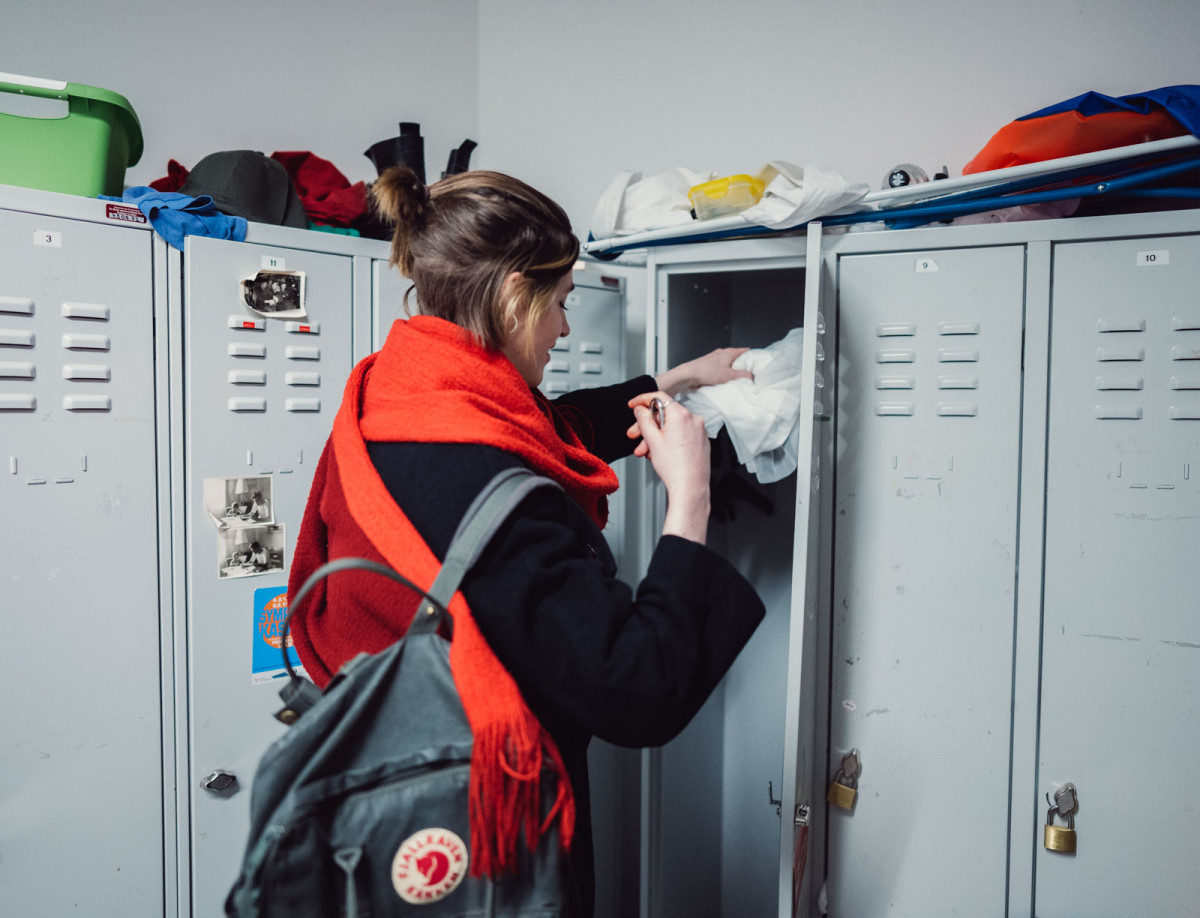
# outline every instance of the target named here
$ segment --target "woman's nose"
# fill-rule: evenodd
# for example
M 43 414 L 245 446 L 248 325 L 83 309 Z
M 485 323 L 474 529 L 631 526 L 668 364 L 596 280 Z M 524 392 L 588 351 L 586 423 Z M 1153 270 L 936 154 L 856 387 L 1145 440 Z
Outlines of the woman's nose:
M 570 330 L 569 323 L 564 313 L 562 320 L 562 326 L 559 335 L 560 339 L 569 336 Z

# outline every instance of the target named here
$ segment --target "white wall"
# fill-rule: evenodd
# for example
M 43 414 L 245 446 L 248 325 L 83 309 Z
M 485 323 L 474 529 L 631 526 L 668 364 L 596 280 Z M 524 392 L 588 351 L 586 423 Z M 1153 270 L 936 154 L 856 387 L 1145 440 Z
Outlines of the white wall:
M 513 0 L 480 0 L 480 166 L 513 172 L 544 189 L 567 208 L 577 228 L 586 230 L 596 202 L 616 172 L 628 169 L 650 174 L 677 166 L 728 173 L 752 171 L 771 159 L 823 163 L 878 189 L 887 170 L 902 161 L 918 164 L 931 174 L 945 164 L 956 175 L 997 129 L 1016 117 L 1089 90 L 1117 96 L 1176 83 L 1200 83 L 1200 4 L 1192 0 L 946 0 L 743 0 L 735 5 L 719 0 Z
M 375 169 L 363 153 L 373 142 L 397 135 L 399 121 L 419 121 L 425 141 L 427 173 L 437 178 L 450 151 L 468 137 L 479 141 L 477 0 L 343 0 L 197 0 L 188 4 L 166 0 L 4 0 L 0 13 L 0 71 L 80 83 L 118 92 L 129 100 L 141 121 L 146 149 L 139 163 L 126 173 L 126 184 L 145 184 L 165 174 L 171 157 L 190 169 L 201 156 L 220 150 L 308 150 L 332 162 L 351 182 L 375 178 Z
M 393 135 L 400 120 L 421 122 L 430 176 L 443 169 L 448 152 L 468 137 L 480 142 L 471 165 L 507 170 L 541 187 L 566 206 L 578 229 L 586 230 L 596 201 L 618 170 L 654 172 L 680 165 L 723 173 L 754 170 L 770 159 L 820 162 L 877 188 L 888 168 L 903 161 L 957 172 L 997 129 L 1016 116 L 1091 89 L 1117 95 L 1200 79 L 1200 4 L 1192 0 L 746 0 L 736 5 L 716 0 L 353 0 L 335 4 L 319 0 L 209 0 L 188 4 L 158 0 L 5 0 L 0 31 L 0 71 L 80 82 L 120 92 L 131 101 L 142 122 L 147 150 L 126 181 L 139 185 L 165 174 L 170 157 L 190 167 L 203 155 L 222 149 L 310 150 L 331 161 L 352 181 L 375 177 L 363 151 L 374 141 Z

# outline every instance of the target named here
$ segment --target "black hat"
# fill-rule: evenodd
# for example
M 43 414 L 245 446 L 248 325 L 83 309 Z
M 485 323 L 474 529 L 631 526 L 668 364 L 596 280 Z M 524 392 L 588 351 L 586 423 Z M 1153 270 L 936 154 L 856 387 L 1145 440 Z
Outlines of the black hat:
M 308 228 L 308 219 L 288 173 L 282 164 L 260 152 L 243 150 L 217 152 L 204 157 L 193 168 L 180 189 L 181 193 L 192 196 L 209 195 L 218 210 L 230 215 L 243 217 L 249 221 L 302 228 Z

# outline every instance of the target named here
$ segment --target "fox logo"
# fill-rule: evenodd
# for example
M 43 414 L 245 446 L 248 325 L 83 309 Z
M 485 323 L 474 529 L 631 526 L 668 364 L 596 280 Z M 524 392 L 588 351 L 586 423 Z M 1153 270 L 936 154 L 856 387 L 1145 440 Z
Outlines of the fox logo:
M 467 874 L 469 861 L 467 846 L 457 834 L 445 828 L 427 828 L 413 834 L 400 845 L 393 859 L 391 874 L 394 888 L 401 899 L 411 904 L 428 904 L 443 899 L 455 890 Z

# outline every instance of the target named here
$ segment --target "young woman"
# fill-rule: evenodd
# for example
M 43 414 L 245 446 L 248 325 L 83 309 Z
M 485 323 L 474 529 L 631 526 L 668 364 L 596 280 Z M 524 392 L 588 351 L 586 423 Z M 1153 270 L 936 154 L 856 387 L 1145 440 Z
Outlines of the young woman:
M 764 608 L 748 581 L 704 544 L 709 512 L 709 446 L 703 422 L 671 398 L 680 390 L 746 375 L 730 368 L 741 349 L 720 350 L 653 377 L 548 401 L 537 391 L 552 345 L 570 329 L 565 304 L 579 247 L 565 213 L 544 195 L 510 176 L 479 171 L 456 174 L 427 187 L 406 167 L 386 172 L 372 188 L 380 210 L 395 226 L 391 261 L 413 282 L 419 315 L 394 323 L 383 348 L 356 367 L 317 472 L 302 525 L 288 589 L 293 593 L 324 560 L 350 555 L 382 560 L 411 577 L 418 558 L 441 559 L 467 507 L 496 472 L 522 464 L 562 486 L 538 489 L 519 506 L 466 577 L 461 590 L 471 615 L 454 623 L 454 645 L 466 646 L 477 625 L 482 651 L 451 651 L 451 666 L 476 740 L 471 769 L 488 773 L 495 808 L 544 805 L 522 785 L 543 758 L 560 770 L 559 830 L 570 847 L 577 899 L 570 914 L 591 915 L 594 890 L 587 750 L 592 735 L 625 746 L 657 746 L 673 738 L 697 712 L 761 620 Z M 322 688 L 342 664 L 360 651 L 378 652 L 405 634 L 416 598 L 382 577 L 351 573 L 324 580 L 293 623 L 298 654 Z M 607 463 L 630 453 L 648 457 L 666 487 L 668 500 L 663 532 L 636 593 L 619 580 L 602 532 L 617 479 Z M 484 872 L 495 876 L 513 865 L 515 838 L 478 825 L 472 815 L 472 859 Z M 657 424 L 648 408 L 655 397 L 665 404 Z M 484 749 L 499 749 L 499 766 Z

